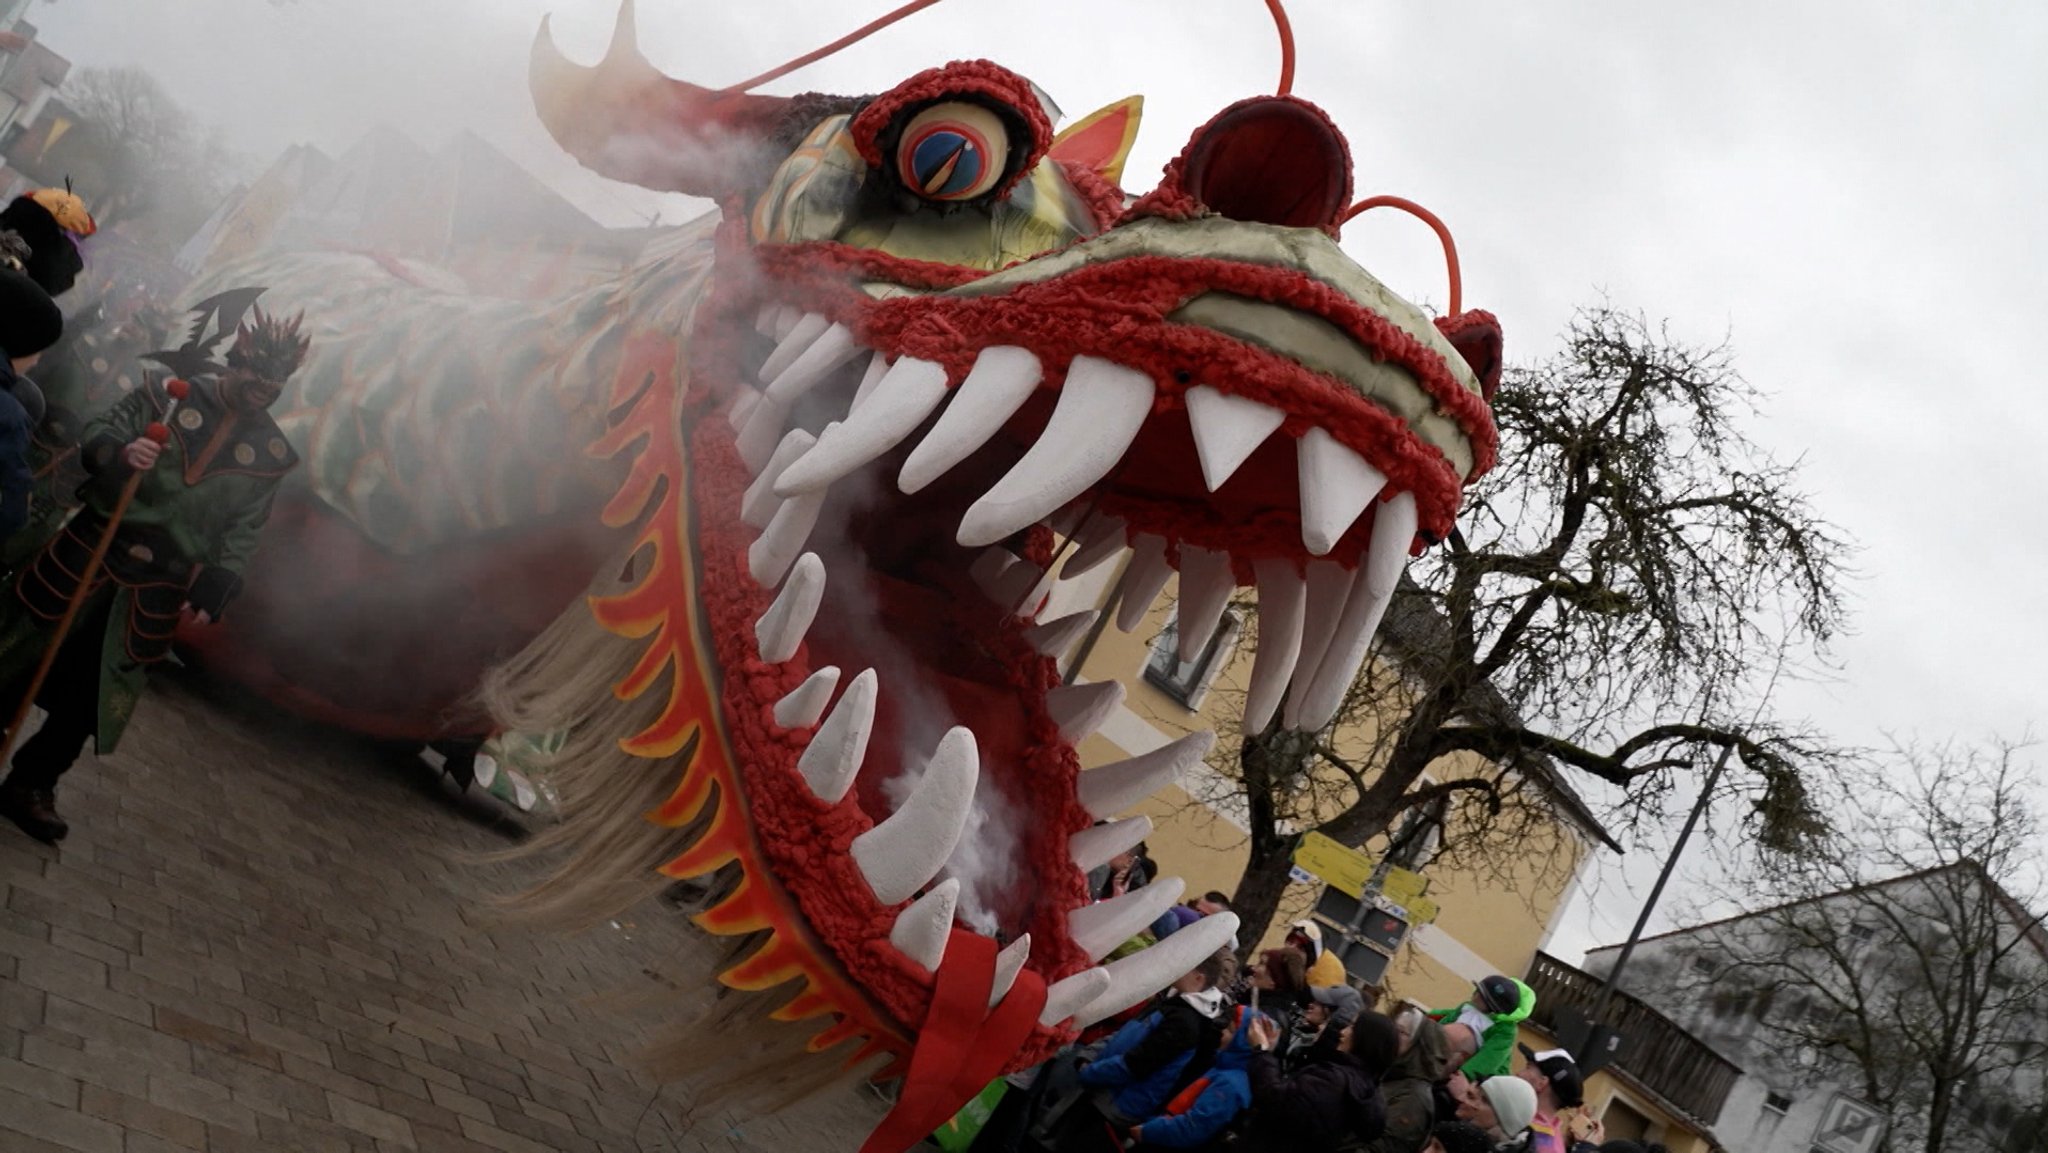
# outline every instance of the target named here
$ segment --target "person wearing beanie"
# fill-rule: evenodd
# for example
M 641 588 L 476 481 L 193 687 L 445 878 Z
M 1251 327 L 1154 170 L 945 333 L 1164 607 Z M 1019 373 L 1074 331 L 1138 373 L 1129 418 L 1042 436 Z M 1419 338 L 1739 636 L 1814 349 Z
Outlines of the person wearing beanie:
M 1457 1118 L 1484 1129 L 1497 1146 L 1513 1140 L 1526 1131 L 1535 1114 L 1537 1105 L 1535 1092 L 1526 1082 L 1514 1077 L 1494 1077 L 1474 1085 L 1466 1081 L 1457 1110 Z
M 1495 1144 L 1486 1131 L 1463 1121 L 1451 1120 L 1435 1125 L 1424 1153 L 1492 1153 Z
M 1378 1085 L 1398 1055 L 1399 1033 L 1392 1020 L 1376 1012 L 1366 1012 L 1340 1031 L 1334 1048 L 1291 1074 L 1282 1071 L 1274 1049 L 1279 1036 L 1270 1021 L 1255 1024 L 1251 1042 L 1260 1050 L 1251 1060 L 1252 1109 L 1236 1148 L 1252 1153 L 1353 1148 L 1377 1139 L 1384 1130 L 1385 1112 Z
M 133 479 L 133 497 L 112 533 L 96 586 L 90 586 L 35 700 L 48 712 L 43 728 L 19 747 L 0 789 L 0 813 L 35 839 L 54 844 L 69 832 L 53 800 L 56 786 L 91 737 L 102 755 L 112 752 L 145 687 L 148 671 L 168 656 L 181 617 L 203 626 L 220 617 L 237 593 L 280 482 L 298 458 L 267 411 L 309 350 L 298 319 L 280 320 L 258 310 L 239 327 L 224 362 L 187 381 L 153 381 L 129 394 L 81 431 L 81 459 L 90 475 L 79 511 L 39 551 L 0 601 L 0 708 L 12 715 L 31 690 L 31 680 L 82 582 L 124 490 Z
M 1504 1075 L 1511 1071 L 1513 1049 L 1519 1025 L 1532 1014 L 1536 1004 L 1536 993 L 1523 982 L 1503 975 L 1492 975 L 1481 980 L 1475 987 L 1471 1000 L 1457 1007 L 1436 1012 L 1433 1016 L 1446 1025 L 1457 1023 L 1469 1027 L 1479 1040 L 1478 1051 L 1458 1067 L 1470 1077 L 1483 1078 Z
M 1309 960 L 1308 983 L 1312 989 L 1346 985 L 1346 973 L 1342 961 L 1332 952 L 1325 947 L 1320 926 L 1313 921 L 1304 919 L 1291 925 L 1286 941 L 1288 946 L 1301 950 Z
M 18 197 L 0 212 L 0 229 L 15 234 L 30 250 L 22 262 L 23 270 L 51 297 L 61 296 L 71 288 L 85 265 L 77 243 L 96 232 L 96 224 L 80 198 L 66 189 L 41 189 Z
M 36 364 L 42 353 L 57 342 L 63 331 L 63 316 L 54 301 L 25 273 L 0 265 L 0 376 L 0 541 L 13 536 L 30 522 L 30 494 L 35 482 L 30 462 L 32 433 L 43 417 L 42 395 L 25 374 Z

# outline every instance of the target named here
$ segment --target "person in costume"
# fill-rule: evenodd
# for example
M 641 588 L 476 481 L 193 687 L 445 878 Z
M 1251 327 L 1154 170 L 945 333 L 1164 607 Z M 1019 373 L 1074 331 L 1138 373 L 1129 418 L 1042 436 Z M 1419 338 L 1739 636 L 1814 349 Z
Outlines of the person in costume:
M 11 539 L 30 523 L 34 479 L 31 465 L 33 432 L 43 418 L 44 403 L 37 387 L 26 375 L 47 348 L 57 342 L 63 330 L 63 316 L 54 301 L 25 273 L 0 259 L 0 543 Z
M 1461 1024 L 1469 1027 L 1479 1040 L 1479 1050 L 1460 1066 L 1461 1071 L 1476 1079 L 1509 1074 L 1518 1026 L 1530 1016 L 1536 1006 L 1536 994 L 1528 985 L 1511 977 L 1494 975 L 1483 979 L 1475 986 L 1473 998 L 1463 1005 L 1435 1012 L 1433 1016 L 1444 1025 Z
M 0 229 L 17 235 L 30 249 L 25 261 L 25 272 L 53 298 L 68 292 L 85 266 L 79 243 L 96 232 L 96 223 L 81 199 L 67 189 L 39 189 L 17 197 L 0 211 Z
M 92 736 L 101 755 L 113 751 L 143 689 L 149 668 L 168 656 L 181 611 L 203 626 L 220 617 L 241 587 L 241 572 L 255 549 L 279 483 L 298 458 L 267 411 L 309 350 L 298 317 L 283 321 L 257 310 L 237 331 L 222 368 L 191 380 L 189 394 L 173 408 L 166 382 L 151 380 L 82 430 L 82 458 L 90 474 L 80 511 L 35 557 L 0 604 L 0 707 L 18 708 L 36 668 L 131 475 L 141 478 L 74 624 L 36 701 L 49 712 L 43 728 L 20 746 L 0 793 L 0 812 L 38 840 L 55 843 L 69 830 L 53 805 L 55 786 Z M 158 421 L 169 426 L 164 444 L 146 434 Z

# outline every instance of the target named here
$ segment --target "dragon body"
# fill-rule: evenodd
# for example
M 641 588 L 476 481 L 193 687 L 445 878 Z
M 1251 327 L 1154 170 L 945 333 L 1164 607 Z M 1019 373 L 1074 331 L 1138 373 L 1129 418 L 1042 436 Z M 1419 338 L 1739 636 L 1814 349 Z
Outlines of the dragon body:
M 721 210 L 657 244 L 617 281 L 546 304 L 474 298 L 407 264 L 354 255 L 265 253 L 210 270 L 191 296 L 262 284 L 271 310 L 305 309 L 314 352 L 276 409 L 304 462 L 225 625 L 187 638 L 213 667 L 291 708 L 386 736 L 551 732 L 570 863 L 540 898 L 587 914 L 632 898 L 646 879 L 703 878 L 712 890 L 698 924 L 736 940 L 735 962 L 718 976 L 748 1013 L 809 1027 L 744 1033 L 716 1063 L 784 1088 L 845 1064 L 906 1081 L 874 1149 L 908 1147 L 988 1082 L 1152 994 L 1229 940 L 1235 918 L 1215 916 L 1122 960 L 1103 959 L 1177 898 L 1170 882 L 1091 906 L 1083 875 L 1146 835 L 1126 810 L 1201 758 L 1208 734 L 1084 772 L 1073 749 L 1115 702 L 1115 686 L 1062 686 L 1054 659 L 1088 622 L 1038 619 L 1050 586 L 1130 547 L 1120 616 L 1128 629 L 1178 571 L 1182 643 L 1199 650 L 1239 585 L 1256 586 L 1262 621 L 1245 723 L 1321 727 L 1357 671 L 1408 555 L 1448 532 L 1464 485 L 1491 463 L 1500 330 L 1484 312 L 1432 320 L 1384 287 L 1336 245 L 1352 182 L 1345 140 L 1316 107 L 1284 95 L 1238 102 L 1197 131 L 1155 191 L 1132 200 L 1115 184 L 1138 110 L 1127 101 L 1055 137 L 1047 105 L 1027 81 L 987 61 L 933 68 L 878 96 L 777 98 L 708 90 L 660 75 L 636 51 L 629 8 L 601 65 L 572 65 L 542 35 L 532 66 L 537 108 L 558 142 L 604 176 L 714 198 Z M 839 1061 L 787 1062 L 785 1041 L 805 1050 L 842 1049 Z

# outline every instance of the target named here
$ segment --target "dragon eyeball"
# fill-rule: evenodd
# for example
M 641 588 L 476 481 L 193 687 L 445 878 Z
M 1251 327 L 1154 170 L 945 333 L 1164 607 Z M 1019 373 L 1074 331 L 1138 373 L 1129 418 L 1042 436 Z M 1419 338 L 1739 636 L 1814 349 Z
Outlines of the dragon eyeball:
M 896 158 L 898 177 L 906 188 L 931 201 L 946 202 L 967 201 L 988 193 L 1002 178 L 1009 154 L 1008 132 L 999 116 L 987 108 L 967 102 L 948 102 L 927 107 L 909 120 L 900 137 Z

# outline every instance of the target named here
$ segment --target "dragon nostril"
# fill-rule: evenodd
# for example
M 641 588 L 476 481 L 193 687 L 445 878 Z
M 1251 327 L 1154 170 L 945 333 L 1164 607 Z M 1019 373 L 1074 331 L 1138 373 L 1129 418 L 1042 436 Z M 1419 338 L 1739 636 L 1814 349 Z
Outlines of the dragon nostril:
M 1213 211 L 1235 220 L 1293 227 L 1334 228 L 1351 201 L 1351 164 L 1346 140 L 1320 108 L 1294 97 L 1261 97 L 1238 102 L 1197 131 L 1183 155 L 1183 189 Z

